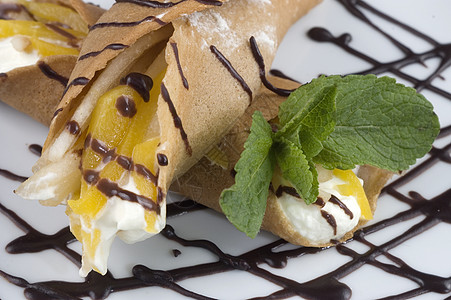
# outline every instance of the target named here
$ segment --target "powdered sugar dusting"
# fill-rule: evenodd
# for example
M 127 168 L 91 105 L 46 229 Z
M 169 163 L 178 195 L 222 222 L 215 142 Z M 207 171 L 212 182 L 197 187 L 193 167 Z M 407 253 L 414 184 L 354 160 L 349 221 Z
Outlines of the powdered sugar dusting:
M 224 46 L 232 50 L 239 46 L 238 38 L 233 30 L 231 30 L 229 25 L 228 20 L 224 19 L 220 14 L 213 10 L 209 10 L 202 12 L 196 12 L 186 17 L 191 26 L 195 27 L 200 34 L 205 37 L 205 42 L 201 47 L 208 46 L 215 35 L 219 35 L 221 39 L 224 43 Z

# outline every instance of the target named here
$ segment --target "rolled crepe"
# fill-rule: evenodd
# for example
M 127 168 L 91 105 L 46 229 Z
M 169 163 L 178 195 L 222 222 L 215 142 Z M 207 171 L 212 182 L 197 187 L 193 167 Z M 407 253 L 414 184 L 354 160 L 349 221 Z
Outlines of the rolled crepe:
M 80 275 L 85 275 L 92 269 L 102 273 L 106 273 L 106 261 L 113 238 L 118 235 L 127 242 L 136 242 L 159 232 L 165 225 L 165 207 L 167 190 L 174 178 L 187 170 L 215 145 L 252 102 L 261 85 L 260 68 L 252 52 L 249 41 L 253 36 L 265 62 L 271 64 L 281 39 L 290 25 L 316 4 L 317 0 L 267 1 L 240 0 L 223 3 L 219 1 L 188 1 L 156 3 L 152 1 L 122 0 L 117 3 L 91 27 L 52 123 L 42 156 L 33 169 L 34 175 L 18 189 L 17 193 L 26 198 L 43 200 L 44 204 L 55 205 L 69 199 L 68 213 L 73 233 L 83 244 L 83 264 Z M 156 94 L 156 113 L 152 112 L 153 98 Z M 145 117 L 136 117 L 146 109 L 150 111 Z M 115 103 L 117 111 L 104 103 Z M 123 139 L 116 141 L 117 135 L 125 135 Z M 133 140 L 139 142 L 133 146 L 127 143 Z M 108 140 L 102 140 L 102 136 L 108 136 Z
M 217 211 L 223 213 L 219 204 L 219 199 L 222 191 L 230 187 L 235 183 L 234 174 L 234 167 L 244 149 L 244 144 L 249 135 L 249 131 L 252 121 L 252 114 L 257 110 L 261 111 L 266 120 L 271 120 L 277 117 L 278 107 L 286 98 L 275 94 L 262 86 L 262 90 L 254 100 L 252 104 L 235 124 L 230 131 L 217 145 L 217 151 L 222 152 L 215 157 L 223 155 L 219 163 L 207 155 L 183 175 L 175 180 L 171 187 L 172 190 L 181 194 Z M 322 229 L 320 223 L 326 223 L 326 231 L 333 231 L 333 227 L 320 214 L 321 207 L 314 204 L 308 206 L 304 204 L 302 198 L 291 201 L 301 205 L 301 211 L 295 211 L 304 222 L 311 222 L 314 227 L 308 237 L 296 225 L 296 216 L 290 215 L 290 210 L 294 210 L 293 206 L 286 208 L 281 196 L 274 190 L 270 189 L 265 213 L 262 225 L 262 229 L 269 231 L 293 244 L 308 246 L 325 247 L 347 240 L 352 237 L 354 232 L 369 220 L 357 217 L 355 221 L 356 225 L 337 235 L 333 239 L 317 240 L 314 231 Z M 377 199 L 383 187 L 394 173 L 370 166 L 362 166 L 358 169 L 357 176 L 364 181 L 363 188 L 373 214 L 375 210 Z M 299 83 L 278 77 L 269 78 L 278 88 L 291 89 L 299 87 Z M 337 223 L 341 219 L 337 218 Z
M 0 100 L 29 115 L 38 121 L 48 126 L 76 62 L 82 38 L 87 35 L 88 27 L 104 10 L 93 5 L 86 4 L 78 0 L 71 1 L 73 5 L 67 1 L 59 1 L 31 2 L 8 0 L 10 1 L 0 1 L 0 6 L 3 6 L 0 26 L 4 29 L 3 33 L 0 37 L 0 41 L 12 46 L 18 50 L 11 49 L 12 53 L 1 52 L 10 59 L 3 60 L 0 65 Z M 10 35 L 6 32 L 14 32 L 13 27 L 19 28 L 14 35 Z M 37 30 L 31 29 L 36 25 L 44 27 Z M 11 20 L 20 20 L 21 23 L 15 23 Z M 60 14 L 59 18 L 53 14 Z M 63 23 L 64 18 L 69 21 Z M 5 45 L 4 49 L 9 49 Z

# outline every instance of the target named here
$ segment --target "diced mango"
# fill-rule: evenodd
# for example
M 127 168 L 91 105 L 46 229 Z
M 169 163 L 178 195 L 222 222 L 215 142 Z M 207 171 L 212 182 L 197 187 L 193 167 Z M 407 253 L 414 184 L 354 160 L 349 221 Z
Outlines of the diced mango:
M 373 217 L 371 209 L 369 203 L 362 185 L 360 181 L 357 177 L 352 170 L 344 170 L 334 169 L 333 174 L 340 179 L 346 182 L 346 184 L 338 185 L 337 188 L 340 194 L 347 196 L 352 196 L 356 197 L 359 206 L 361 210 L 361 218 L 368 220 L 371 220 Z

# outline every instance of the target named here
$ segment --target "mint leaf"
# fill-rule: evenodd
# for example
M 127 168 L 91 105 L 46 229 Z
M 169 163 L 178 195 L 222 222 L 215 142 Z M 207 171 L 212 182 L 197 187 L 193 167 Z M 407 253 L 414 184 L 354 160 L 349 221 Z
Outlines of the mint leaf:
M 357 165 L 368 164 L 388 170 L 395 171 L 408 169 L 410 165 L 414 164 L 417 158 L 424 156 L 430 149 L 433 142 L 439 131 L 439 123 L 432 106 L 424 97 L 413 89 L 396 83 L 394 79 L 387 77 L 378 78 L 373 75 L 352 75 L 344 77 L 336 76 L 322 77 L 312 82 L 316 89 L 327 84 L 333 84 L 337 85 L 336 114 L 337 119 L 335 129 L 323 143 L 324 149 L 312 160 L 328 168 L 350 169 Z
M 281 112 L 283 110 L 281 105 L 278 118 L 282 117 L 285 122 L 280 130 L 275 135 L 276 140 L 282 136 L 299 146 L 301 145 L 307 157 L 310 158 L 316 155 L 322 148 L 321 142 L 333 131 L 335 123 L 335 99 L 337 90 L 335 86 L 331 85 L 323 87 L 314 94 L 309 94 L 310 89 L 309 85 L 304 85 L 291 94 L 282 105 L 288 105 L 297 112 L 291 115 L 290 119 L 284 118 Z M 309 97 L 304 97 L 306 93 Z
M 282 172 L 282 177 L 290 182 L 304 201 L 308 204 L 315 202 L 318 195 L 318 183 L 316 169 L 314 165 L 307 159 L 302 150 L 302 149 L 287 139 L 281 138 L 281 141 L 276 143 L 274 146 L 274 152 L 278 166 Z
M 253 114 L 253 121 L 250 130 L 250 134 L 244 146 L 245 148 L 241 155 L 240 159 L 235 166 L 236 175 L 235 180 L 235 184 L 221 193 L 220 200 L 220 205 L 224 213 L 232 224 L 238 229 L 242 231 L 252 238 L 256 236 L 260 229 L 263 218 L 265 212 L 270 183 L 274 170 L 274 158 L 270 150 L 273 143 L 271 126 L 264 118 L 261 112 L 257 111 Z

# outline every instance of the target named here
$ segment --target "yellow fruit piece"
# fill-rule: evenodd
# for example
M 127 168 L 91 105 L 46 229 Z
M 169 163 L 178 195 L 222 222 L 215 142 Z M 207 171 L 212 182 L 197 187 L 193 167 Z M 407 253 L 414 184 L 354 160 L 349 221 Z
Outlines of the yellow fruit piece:
M 213 163 L 219 166 L 224 169 L 227 169 L 229 161 L 228 162 L 228 158 L 225 152 L 222 151 L 218 146 L 214 146 L 205 156 Z
M 154 225 L 156 221 L 156 217 L 157 217 L 155 212 L 146 210 L 145 213 L 145 220 L 147 225 L 145 229 L 147 232 L 152 233 L 156 233 L 156 230 Z
M 156 168 L 155 164 L 156 150 L 160 141 L 159 137 L 157 137 L 135 146 L 133 152 L 133 161 L 137 164 L 144 166 L 154 175 L 156 175 Z M 132 176 L 137 187 L 141 194 L 157 202 L 157 191 L 155 186 L 148 178 L 137 172 L 133 172 Z
M 71 39 L 66 36 L 58 33 L 47 26 L 41 22 L 24 20 L 0 20 L 0 38 L 4 38 L 9 37 L 16 35 L 22 35 L 43 40 L 64 41 L 68 42 Z M 87 35 L 71 29 L 64 29 L 63 30 L 73 36 L 81 39 Z
M 81 235 L 83 247 L 83 253 L 93 258 L 95 257 L 95 253 L 97 248 L 100 241 L 101 233 L 99 229 L 94 229 L 91 233 L 81 230 Z
M 68 204 L 72 211 L 76 214 L 86 216 L 90 218 L 95 218 L 98 212 L 103 208 L 107 201 L 106 197 L 94 186 L 88 186 L 84 192 L 82 191 L 80 199 L 74 200 L 68 200 Z
M 337 188 L 339 193 L 345 196 L 352 196 L 356 197 L 359 206 L 361 210 L 361 218 L 368 220 L 371 220 L 373 217 L 371 209 L 367 198 L 362 185 L 360 181 L 357 177 L 352 170 L 344 170 L 334 169 L 333 174 L 340 179 L 346 182 L 346 184 L 338 185 Z
M 43 3 L 31 1 L 19 1 L 19 3 L 25 6 L 28 10 L 38 21 L 46 23 L 50 21 L 68 26 L 72 29 L 78 31 L 88 34 L 88 27 L 87 25 L 80 16 L 80 15 L 70 8 L 59 5 L 52 3 Z
M 31 42 L 32 48 L 37 50 L 40 56 L 45 57 L 55 55 L 73 55 L 78 56 L 79 52 L 80 51 L 76 48 L 59 46 L 51 43 L 40 40 L 36 38 L 31 38 Z

